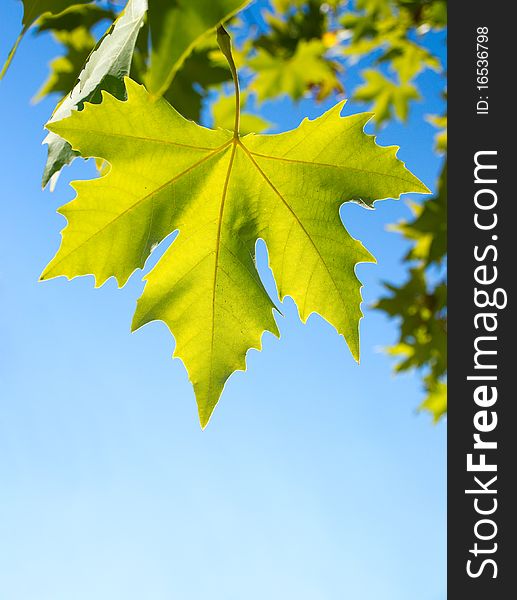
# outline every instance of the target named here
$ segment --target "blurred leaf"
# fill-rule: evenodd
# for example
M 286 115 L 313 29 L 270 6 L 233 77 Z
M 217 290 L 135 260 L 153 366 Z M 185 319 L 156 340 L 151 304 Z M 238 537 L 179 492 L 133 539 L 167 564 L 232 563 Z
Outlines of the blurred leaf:
M 435 137 L 435 143 L 437 152 L 446 153 L 447 149 L 447 116 L 445 115 L 443 116 L 431 115 L 427 117 L 428 121 L 436 127 L 439 131 Z
M 33 24 L 36 20 L 42 16 L 50 14 L 56 15 L 72 5 L 87 3 L 93 0 L 21 0 L 23 4 L 22 30 L 10 51 L 0 73 L 0 81 L 4 77 L 13 59 L 17 49 L 25 33 Z
M 165 94 L 171 84 L 176 73 L 185 59 L 200 39 L 215 28 L 218 24 L 226 20 L 245 6 L 251 0 L 149 0 L 149 19 L 152 47 L 149 69 L 145 79 L 146 86 L 152 95 L 156 97 Z
M 368 14 L 374 15 L 379 18 L 385 17 L 391 14 L 390 6 L 391 2 L 388 0 L 356 0 L 356 8 L 360 11 L 364 11 Z
M 446 285 L 442 283 L 432 285 L 429 281 L 442 278 L 445 265 L 447 245 L 447 171 L 445 166 L 440 177 L 437 194 L 411 206 L 414 218 L 391 227 L 413 243 L 404 259 L 414 264 L 404 285 L 385 285 L 390 294 L 378 300 L 377 307 L 399 321 L 399 341 L 385 351 L 398 358 L 395 371 L 415 369 L 422 373 L 427 396 L 421 408 L 431 411 L 437 420 L 446 408 L 446 354 L 447 312 Z M 444 27 L 447 21 L 446 2 L 442 0 L 359 0 L 339 18 L 349 38 L 343 49 L 348 65 L 354 65 L 360 60 L 368 61 L 368 68 L 361 71 L 366 82 L 353 92 L 353 97 L 357 100 L 370 104 L 379 125 L 396 118 L 406 122 L 412 102 L 421 99 L 415 80 L 426 68 L 444 74 L 439 58 L 429 50 L 424 42 L 426 33 Z M 441 130 L 435 139 L 437 152 L 447 152 L 446 118 L 430 116 L 429 120 Z M 397 76 L 392 80 L 387 75 L 390 71 Z
M 267 13 L 266 20 L 269 29 L 267 33 L 263 33 L 254 40 L 253 45 L 256 49 L 262 49 L 268 52 L 271 56 L 288 58 L 294 55 L 300 43 L 315 40 L 321 41 L 327 30 L 328 18 L 322 7 L 324 3 L 317 0 L 303 0 L 298 2 L 280 3 L 275 4 L 275 14 Z
M 299 8 L 305 5 L 306 0 L 271 0 L 271 3 L 277 13 L 284 13 L 288 11 L 294 7 Z
M 22 24 L 24 29 L 29 28 L 39 17 L 46 15 L 56 15 L 73 5 L 78 5 L 92 2 L 92 0 L 22 0 L 24 11 L 23 10 Z
M 308 42 L 300 41 L 294 55 L 289 58 L 276 57 L 261 49 L 257 50 L 257 55 L 249 60 L 248 65 L 255 71 L 256 75 L 250 87 L 257 93 L 258 100 L 262 101 L 286 94 L 295 100 L 299 100 L 308 89 L 315 89 L 318 101 L 326 98 L 333 92 L 342 92 L 343 88 L 337 77 L 336 73 L 324 58 L 326 47 L 320 40 L 313 40 Z
M 415 86 L 407 83 L 403 84 L 398 84 L 387 78 L 378 71 L 369 69 L 363 72 L 366 83 L 355 90 L 354 99 L 361 102 L 372 103 L 372 109 L 376 123 L 380 125 L 389 120 L 394 115 L 400 120 L 406 122 L 408 115 L 410 101 L 420 99 L 420 96 Z
M 446 26 L 447 22 L 447 0 L 397 0 L 396 4 L 407 14 L 411 17 L 412 24 L 418 27 L 424 24 L 434 28 L 442 28 Z
M 353 62 L 365 57 L 379 66 L 387 64 L 389 70 L 396 74 L 396 81 L 391 81 L 378 69 L 367 68 L 362 73 L 367 82 L 354 92 L 353 96 L 358 100 L 373 104 L 377 122 L 381 124 L 389 120 L 394 116 L 406 122 L 411 102 L 419 99 L 420 95 L 413 80 L 424 70 L 428 68 L 441 73 L 442 66 L 438 58 L 421 43 L 422 35 L 436 26 L 435 22 L 426 20 L 427 9 L 432 5 L 440 3 L 436 0 L 420 0 L 408 2 L 404 0 L 366 0 L 356 3 L 354 10 L 345 13 L 340 19 L 341 24 L 351 35 L 350 41 L 343 49 L 343 55 Z
M 164 96 L 184 117 L 199 122 L 201 118 L 201 110 L 203 101 L 208 94 L 210 88 L 221 84 L 231 79 L 231 74 L 226 64 L 214 62 L 212 58 L 213 46 L 205 45 L 198 50 L 194 50 L 186 59 L 176 74 L 170 86 Z
M 337 75 L 342 69 L 340 64 L 327 56 L 327 52 L 339 43 L 338 32 L 329 29 L 329 9 L 336 8 L 338 3 L 334 2 L 329 3 L 318 0 L 302 0 L 297 2 L 273 2 L 274 13 L 269 12 L 264 16 L 269 30 L 263 32 L 253 41 L 246 64 L 255 76 L 252 86 L 260 101 L 286 95 L 298 101 L 306 92 L 312 91 L 316 100 L 323 100 L 335 92 L 342 93 L 343 87 Z
M 382 62 L 391 58 L 391 67 L 397 73 L 399 80 L 402 84 L 408 83 L 426 68 L 430 68 L 435 71 L 439 71 L 441 67 L 440 61 L 426 49 L 408 40 L 404 40 L 391 45 L 390 54 L 383 55 Z
M 424 268 L 421 266 L 411 269 L 407 282 L 399 287 L 385 283 L 389 295 L 381 298 L 374 307 L 383 311 L 389 316 L 398 320 L 400 327 L 399 341 L 385 351 L 390 355 L 400 359 L 395 366 L 396 373 L 414 369 L 425 371 L 425 385 L 427 390 L 435 388 L 447 373 L 447 291 L 446 284 L 442 283 L 432 286 L 428 283 Z
M 103 20 L 107 19 L 112 21 L 116 18 L 116 14 L 112 10 L 103 8 L 95 4 L 74 4 L 60 13 L 56 14 L 47 13 L 38 19 L 35 28 L 36 32 L 40 33 L 48 31 L 57 32 L 71 32 L 76 29 L 81 28 L 85 28 L 89 30 Z
M 79 27 L 69 32 L 65 30 L 56 32 L 53 37 L 64 46 L 66 50 L 66 54 L 55 59 L 50 64 L 50 74 L 46 81 L 33 99 L 34 102 L 38 102 L 50 93 L 58 93 L 62 96 L 71 90 L 75 84 L 82 67 L 95 45 L 95 40 L 87 28 Z
M 401 233 L 407 238 L 414 241 L 415 245 L 411 249 L 406 256 L 406 260 L 419 260 L 426 267 L 432 264 L 439 264 L 444 260 L 447 250 L 447 164 L 444 165 L 439 181 L 437 194 L 433 197 L 425 200 L 421 205 L 413 205 L 413 211 L 416 217 L 411 221 L 403 222 L 391 228 Z
M 420 405 L 420 410 L 428 411 L 433 415 L 433 419 L 436 424 L 447 412 L 447 383 L 440 381 L 432 383 L 430 383 L 425 400 Z

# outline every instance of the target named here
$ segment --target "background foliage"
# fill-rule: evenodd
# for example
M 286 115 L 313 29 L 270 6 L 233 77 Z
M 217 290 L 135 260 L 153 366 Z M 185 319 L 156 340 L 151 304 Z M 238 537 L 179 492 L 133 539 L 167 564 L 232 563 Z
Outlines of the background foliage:
M 418 77 L 427 68 L 443 74 L 443 87 L 436 92 L 445 95 L 445 69 L 426 46 L 426 34 L 446 27 L 446 1 L 440 0 L 359 0 L 352 2 L 309 0 L 273 0 L 268 10 L 259 17 L 252 11 L 237 12 L 249 3 L 236 0 L 197 1 L 181 5 L 160 0 L 150 0 L 148 18 L 143 9 L 144 1 L 130 0 L 122 17 L 123 3 L 116 2 L 24 0 L 24 15 L 21 34 L 8 59 L 7 66 L 25 32 L 31 28 L 36 35 L 53 35 L 64 50 L 51 64 L 49 76 L 34 93 L 36 101 L 50 94 L 65 98 L 56 111 L 69 110 L 68 103 L 81 110 L 83 101 L 99 101 L 101 88 L 124 98 L 121 77 L 129 71 L 134 79 L 145 84 L 152 93 L 165 96 L 185 117 L 198 121 L 204 120 L 208 108 L 213 126 L 226 126 L 234 113 L 229 90 L 230 73 L 211 33 L 217 22 L 228 19 L 238 47 L 236 58 L 243 82 L 243 130 L 265 130 L 270 124 L 252 113 L 258 102 L 274 101 L 286 95 L 297 101 L 309 94 L 318 102 L 332 95 L 351 97 L 373 110 L 378 128 L 391 120 L 405 121 L 414 103 L 419 100 Z M 414 218 L 391 227 L 412 242 L 407 256 L 408 272 L 406 283 L 399 287 L 386 283 L 386 296 L 378 300 L 377 307 L 400 322 L 400 341 L 387 351 L 398 359 L 396 370 L 418 369 L 422 374 L 426 396 L 421 406 L 438 418 L 446 411 L 446 290 L 445 286 L 446 236 L 446 156 L 435 196 L 413 206 Z M 50 138 L 48 160 L 42 183 L 55 182 L 61 168 L 75 157 L 68 146 L 53 146 Z M 436 151 L 446 155 L 446 115 L 429 115 L 430 121 L 437 126 Z M 111 43 L 111 61 L 96 61 L 96 49 Z M 362 84 L 349 87 L 352 72 L 361 74 Z M 206 16 L 202 23 L 192 18 L 189 7 Z M 127 36 L 127 20 L 133 24 L 134 37 Z M 121 42 L 113 45 L 118 34 Z

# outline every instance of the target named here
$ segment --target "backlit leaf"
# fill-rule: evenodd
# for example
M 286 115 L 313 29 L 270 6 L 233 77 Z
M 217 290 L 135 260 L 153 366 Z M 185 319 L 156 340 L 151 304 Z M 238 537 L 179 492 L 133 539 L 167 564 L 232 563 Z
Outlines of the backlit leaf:
M 379 126 L 391 118 L 394 114 L 401 121 L 407 121 L 410 100 L 418 100 L 420 96 L 415 86 L 409 83 L 399 83 L 392 81 L 379 72 L 374 70 L 366 70 L 363 74 L 366 82 L 355 91 L 354 95 L 354 99 L 363 102 L 372 103 L 372 108 L 375 120 Z
M 439 421 L 447 412 L 447 383 L 440 381 L 438 381 L 428 388 L 428 392 L 426 398 L 421 404 L 419 408 L 424 411 L 430 412 L 432 415 L 435 423 Z
M 112 168 L 100 179 L 73 183 L 78 197 L 59 211 L 68 219 L 60 249 L 42 274 L 42 279 L 93 274 L 97 287 L 113 276 L 122 287 L 135 270 L 143 267 L 153 248 L 175 230 L 180 233 L 149 274 L 133 320 L 133 330 L 155 320 L 163 320 L 176 338 L 175 356 L 182 358 L 195 389 L 201 425 L 206 425 L 228 378 L 234 371 L 244 369 L 247 349 L 260 348 L 263 331 L 279 334 L 273 314 L 275 303 L 266 292 L 255 265 L 256 240 L 264 239 L 281 300 L 287 295 L 294 299 L 304 322 L 313 311 L 319 313 L 344 336 L 355 359 L 359 358 L 360 284 L 355 274 L 355 264 L 374 260 L 368 251 L 344 229 L 339 214 L 340 205 L 351 200 L 370 206 L 375 200 L 411 192 L 429 191 L 396 157 L 397 147 L 381 147 L 362 130 L 371 115 L 340 116 L 342 102 L 314 121 L 305 120 L 297 129 L 282 134 L 237 136 L 232 131 L 207 129 L 185 119 L 163 99 L 155 100 L 144 88 L 127 79 L 128 100 L 124 102 L 104 93 L 102 105 L 87 104 L 82 112 L 74 111 L 69 118 L 49 124 L 50 129 L 68 140 L 82 155 L 104 158 Z
M 286 94 L 295 100 L 299 100 L 304 95 L 306 91 L 314 88 L 318 90 L 318 99 L 323 99 L 333 92 L 342 92 L 343 89 L 335 71 L 329 62 L 324 59 L 326 48 L 323 42 L 316 40 L 306 42 L 301 40 L 293 56 L 289 57 L 274 56 L 259 48 L 256 56 L 250 59 L 248 64 L 256 72 L 256 76 L 250 88 L 257 93 L 258 100 L 262 101 Z

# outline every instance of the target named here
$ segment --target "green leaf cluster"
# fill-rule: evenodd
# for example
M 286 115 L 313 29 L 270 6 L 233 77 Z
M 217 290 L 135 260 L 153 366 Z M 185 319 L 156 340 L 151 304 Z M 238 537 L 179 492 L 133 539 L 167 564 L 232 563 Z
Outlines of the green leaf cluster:
M 437 193 L 422 204 L 412 204 L 413 216 L 411 220 L 402 222 L 391 228 L 413 242 L 405 259 L 416 266 L 410 269 L 408 279 L 402 286 L 386 285 L 389 294 L 378 301 L 375 306 L 400 322 L 398 343 L 386 350 L 389 354 L 400 359 L 395 368 L 398 372 L 416 368 L 422 372 L 426 395 L 420 408 L 431 412 L 436 422 L 444 415 L 447 409 L 447 290 L 445 276 L 445 264 L 447 248 L 447 165 L 445 162 L 439 181 Z M 443 138 L 439 137 L 439 144 L 443 143 Z
M 439 131 L 436 137 L 436 151 L 445 156 L 436 194 L 419 204 L 411 204 L 413 218 L 391 227 L 411 242 L 411 247 L 404 259 L 411 265 L 406 282 L 402 286 L 386 285 L 389 295 L 379 300 L 376 307 L 398 320 L 400 326 L 398 343 L 388 349 L 389 354 L 398 357 L 397 371 L 416 369 L 421 372 L 426 395 L 420 408 L 432 413 L 435 420 L 439 420 L 447 410 L 447 348 L 446 343 L 447 325 L 447 306 L 445 277 L 447 244 L 447 116 L 432 116 L 428 119 Z M 431 69 L 445 76 L 441 63 L 425 46 L 425 37 L 430 32 L 445 28 L 447 24 L 447 4 L 445 0 L 358 0 L 353 10 L 340 17 L 340 24 L 349 32 L 350 40 L 344 51 L 345 56 L 361 65 L 365 58 L 371 63 L 361 71 L 365 82 L 354 91 L 353 98 L 372 106 L 377 124 L 381 125 L 395 118 L 403 122 L 407 120 L 412 103 L 419 100 L 418 77 L 423 70 Z M 445 97 L 445 84 L 442 93 Z
M 245 63 L 250 69 L 253 75 L 250 87 L 257 95 L 260 101 L 272 99 L 285 94 L 297 101 L 308 92 L 312 92 L 317 100 L 322 100 L 334 93 L 341 94 L 344 90 L 338 74 L 342 71 L 339 61 L 333 60 L 327 52 L 336 43 L 336 36 L 330 29 L 330 17 L 323 9 L 324 3 L 317 0 L 310 0 L 306 2 L 273 2 L 275 11 L 266 13 L 265 18 L 267 32 L 259 34 L 255 39 L 249 41 L 243 50 L 245 55 Z
M 340 19 L 340 23 L 348 33 L 350 41 L 344 49 L 344 55 L 355 61 L 374 57 L 374 67 L 363 70 L 364 84 L 355 91 L 354 98 L 362 102 L 373 103 L 376 121 L 380 125 L 394 117 L 406 122 L 411 102 L 421 99 L 416 81 L 421 72 L 428 68 L 441 73 L 443 69 L 438 59 L 423 44 L 424 37 L 429 31 L 443 28 L 446 24 L 446 2 L 442 0 L 361 0 L 356 3 L 356 10 L 345 13 Z
M 177 354 L 183 358 L 196 389 L 201 421 L 206 424 L 228 375 L 244 366 L 246 349 L 259 346 L 263 330 L 277 331 L 271 312 L 277 299 L 265 296 L 254 265 L 254 241 L 266 237 L 281 298 L 292 294 L 304 320 L 312 310 L 324 315 L 346 338 L 355 357 L 358 353 L 359 289 L 352 265 L 371 256 L 335 222 L 339 204 L 350 200 L 369 205 L 373 200 L 426 189 L 409 174 L 400 180 L 401 166 L 390 149 L 383 160 L 376 145 L 361 132 L 367 117 L 357 120 L 358 131 L 343 133 L 353 118 L 341 118 L 337 109 L 282 136 L 245 135 L 266 130 L 272 125 L 249 110 L 253 105 L 287 96 L 296 102 L 309 94 L 317 101 L 343 96 L 350 73 L 362 73 L 363 83 L 347 91 L 350 97 L 371 107 L 378 127 L 395 118 L 405 123 L 414 102 L 419 100 L 418 75 L 427 68 L 443 74 L 443 67 L 426 46 L 426 33 L 446 27 L 445 0 L 357 0 L 353 3 L 336 0 L 273 0 L 263 12 L 245 0 L 128 0 L 123 6 L 92 0 L 23 0 L 22 31 L 0 75 L 4 75 L 25 32 L 31 27 L 39 36 L 50 32 L 63 48 L 35 99 L 57 94 L 59 101 L 48 124 L 48 156 L 42 183 L 54 185 L 62 167 L 78 156 L 96 158 L 101 179 L 76 184 L 79 196 L 62 210 L 69 221 L 60 250 L 44 276 L 94 274 L 98 284 L 113 275 L 122 285 L 134 270 L 143 267 L 152 248 L 175 230 L 179 236 L 150 275 L 137 311 L 155 301 L 146 318 L 135 317 L 135 326 L 154 318 L 164 320 L 176 336 Z M 414 217 L 391 228 L 412 242 L 406 259 L 411 265 L 405 285 L 388 285 L 388 294 L 376 306 L 401 322 L 399 343 L 388 351 L 400 358 L 396 370 L 419 369 L 428 395 L 421 406 L 439 418 L 446 408 L 445 357 L 446 299 L 443 274 L 446 250 L 446 167 L 434 197 L 411 205 Z M 238 44 L 231 58 L 239 69 L 244 89 L 239 95 L 239 129 L 234 131 L 235 99 L 230 91 L 232 71 L 215 40 L 214 30 L 222 22 L 229 22 Z M 201 340 L 193 325 L 176 318 L 179 310 L 192 310 L 191 293 L 205 300 L 198 320 L 213 337 L 211 345 L 188 342 L 187 334 Z M 197 240 L 195 215 L 204 238 L 193 252 L 207 269 L 219 274 L 210 279 L 196 267 L 179 282 L 174 278 L 190 263 L 180 249 Z M 274 202 L 290 206 L 306 234 L 279 218 L 279 230 L 268 229 L 267 220 L 283 213 Z M 446 154 L 446 116 L 429 116 L 429 121 L 438 128 L 437 151 Z M 294 140 L 303 131 L 319 150 L 319 160 L 302 141 L 299 156 L 281 140 Z M 220 217 L 211 216 L 210 227 L 219 222 L 222 246 L 212 245 L 203 220 L 220 211 Z M 188 188 L 191 200 L 171 214 L 170 200 Z M 357 143 L 362 166 L 339 163 Z M 329 312 L 322 298 L 332 288 L 340 314 Z M 299 188 L 314 204 L 314 214 L 295 203 Z M 257 309 L 239 313 L 246 303 L 234 286 L 247 290 Z M 307 260 L 312 273 L 310 286 L 293 258 Z M 312 245 L 325 267 L 316 267 L 307 248 Z M 206 130 L 192 123 L 208 117 L 215 130 Z M 327 248 L 324 243 L 323 223 L 334 232 Z M 317 192 L 306 194 L 309 178 L 320 183 Z M 177 304 L 162 298 L 170 288 L 177 292 Z M 101 196 L 112 200 L 112 211 L 102 208 Z M 159 127 L 146 117 L 139 124 L 139 111 L 152 115 Z M 121 186 L 118 193 L 110 196 L 109 181 Z M 223 339 L 225 330 L 235 338 L 235 347 Z M 118 237 L 127 242 L 121 251 L 114 250 Z M 99 39 L 96 33 L 104 21 L 109 27 Z M 343 268 L 348 279 L 342 281 L 333 270 Z M 185 135 L 184 148 L 170 142 Z M 91 231 L 92 240 L 82 240 L 80 232 Z M 162 153 L 156 172 L 149 166 Z M 127 132 L 141 131 L 138 142 Z M 374 175 L 369 160 L 380 163 Z M 385 178 L 382 186 L 375 181 L 379 173 Z M 279 245 L 283 235 L 288 237 L 282 250 Z M 398 171 L 399 187 L 391 178 Z M 239 320 L 240 333 L 231 328 Z M 346 257 L 336 246 L 342 242 Z M 185 339 L 193 348 L 184 350 Z M 203 200 L 207 211 L 198 210 Z
M 436 421 L 446 412 L 447 405 L 445 377 L 447 369 L 447 317 L 446 313 L 447 289 L 444 281 L 431 286 L 422 265 L 410 270 L 408 280 L 401 286 L 386 285 L 389 294 L 378 301 L 375 307 L 400 321 L 400 334 L 398 342 L 387 349 L 388 354 L 399 359 L 395 367 L 396 373 L 416 369 L 423 372 L 426 396 L 421 405 L 421 409 L 431 411 Z M 441 391 L 441 403 L 437 398 L 437 390 Z

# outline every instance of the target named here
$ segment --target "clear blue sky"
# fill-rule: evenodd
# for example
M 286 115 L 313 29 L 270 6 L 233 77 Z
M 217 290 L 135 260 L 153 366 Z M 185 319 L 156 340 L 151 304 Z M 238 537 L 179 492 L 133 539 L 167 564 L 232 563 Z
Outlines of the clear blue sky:
M 404 202 L 385 201 L 374 212 L 348 205 L 342 213 L 348 229 L 376 255 L 379 265 L 363 265 L 357 270 L 364 283 L 366 315 L 362 323 L 362 363 L 357 367 L 343 340 L 316 315 L 303 327 L 291 300 L 284 303 L 285 318 L 278 318 L 282 339 L 265 336 L 263 353 L 250 352 L 247 372 L 233 375 L 207 430 L 199 429 L 193 393 L 181 362 L 172 360 L 173 340 L 162 324 L 153 324 L 132 335 L 128 332 L 132 313 L 142 286 L 138 273 L 122 291 L 112 281 L 94 291 L 92 278 L 37 283 L 39 274 L 58 246 L 63 221 L 55 209 L 74 197 L 68 181 L 93 174 L 93 168 L 78 160 L 63 175 L 55 193 L 41 192 L 39 184 L 46 153 L 40 142 L 52 100 L 31 107 L 29 100 L 46 76 L 48 62 L 57 52 L 49 38 L 28 36 L 0 88 L 0 112 L 2 116 L 0 254 L 0 600 L 441 600 L 445 599 L 445 492 L 446 424 L 432 425 L 429 416 L 414 414 L 422 395 L 416 376 L 392 376 L 390 360 L 378 350 L 396 340 L 396 326 L 367 306 L 379 296 L 382 280 L 401 281 L 405 271 L 401 260 L 407 248 L 401 237 L 386 231 L 386 225 L 409 215 Z M 439 109 L 432 73 L 421 79 L 426 100 L 416 107 L 409 126 L 393 125 L 380 132 L 379 143 L 401 145 L 399 156 L 432 189 L 440 163 L 431 150 L 434 130 L 422 117 Z M 284 129 L 294 126 L 304 115 L 315 116 L 326 108 L 305 100 L 293 108 L 287 101 L 263 110 Z M 5 56 L 18 31 L 21 14 L 18 4 L 11 0 L 0 8 L 0 58 Z

